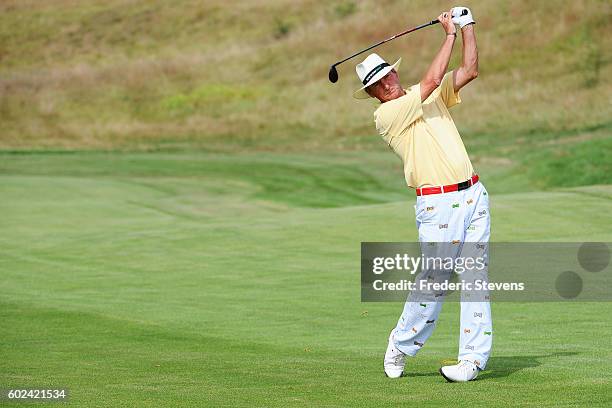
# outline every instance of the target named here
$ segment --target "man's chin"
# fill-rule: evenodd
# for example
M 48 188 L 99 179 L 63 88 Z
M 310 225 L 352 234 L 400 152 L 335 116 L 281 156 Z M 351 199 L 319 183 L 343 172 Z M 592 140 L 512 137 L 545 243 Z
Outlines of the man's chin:
M 404 93 L 402 92 L 395 92 L 384 96 L 384 100 L 385 102 L 393 100 L 398 98 L 404 95 Z

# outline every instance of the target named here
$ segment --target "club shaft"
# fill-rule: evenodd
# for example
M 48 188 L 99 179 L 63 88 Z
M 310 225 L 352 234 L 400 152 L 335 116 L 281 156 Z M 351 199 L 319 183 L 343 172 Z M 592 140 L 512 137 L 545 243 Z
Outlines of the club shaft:
M 333 66 L 335 66 L 347 61 L 352 58 L 370 50 L 392 40 L 415 31 L 421 29 L 425 27 L 439 23 L 439 20 L 433 20 L 405 31 L 397 34 L 393 36 L 379 42 L 371 46 L 348 57 L 340 61 L 336 62 Z

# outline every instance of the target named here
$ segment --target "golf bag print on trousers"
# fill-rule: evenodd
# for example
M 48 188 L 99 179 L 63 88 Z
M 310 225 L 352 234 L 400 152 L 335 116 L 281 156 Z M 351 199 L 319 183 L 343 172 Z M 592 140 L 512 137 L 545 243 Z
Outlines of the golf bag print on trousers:
M 452 257 L 475 257 L 482 256 L 488 261 L 488 245 L 490 231 L 489 197 L 483 184 L 479 182 L 467 189 L 440 194 L 418 196 L 415 207 L 416 221 L 422 253 L 426 256 L 436 256 L 435 250 L 444 247 L 445 256 L 452 250 Z M 492 345 L 492 320 L 488 293 L 477 301 L 467 301 L 470 295 L 462 290 L 461 299 L 460 332 L 458 360 L 469 360 L 481 369 L 485 369 Z M 413 356 L 422 348 L 434 330 L 445 297 L 425 300 L 411 300 L 412 292 L 392 333 L 392 338 L 397 348 L 406 355 Z M 462 278 L 473 281 L 480 279 L 488 282 L 486 265 L 482 270 L 464 274 Z M 422 270 L 420 277 L 428 271 Z M 449 243 L 441 245 L 435 243 Z

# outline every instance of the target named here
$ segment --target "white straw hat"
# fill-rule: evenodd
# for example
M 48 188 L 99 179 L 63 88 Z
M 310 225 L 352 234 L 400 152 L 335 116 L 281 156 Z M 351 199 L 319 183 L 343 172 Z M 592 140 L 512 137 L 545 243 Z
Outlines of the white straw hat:
M 359 78 L 363 85 L 361 88 L 354 92 L 353 96 L 358 99 L 366 99 L 370 97 L 364 89 L 373 84 L 385 76 L 392 70 L 398 68 L 401 62 L 401 57 L 392 65 L 390 65 L 374 52 L 373 54 L 368 55 L 364 61 L 356 66 L 356 71 Z

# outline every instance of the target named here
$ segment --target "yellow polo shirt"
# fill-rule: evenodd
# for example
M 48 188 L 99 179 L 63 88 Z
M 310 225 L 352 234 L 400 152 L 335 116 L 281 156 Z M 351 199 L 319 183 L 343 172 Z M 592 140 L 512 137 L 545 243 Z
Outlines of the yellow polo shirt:
M 452 71 L 446 74 L 441 83 L 424 102 L 421 103 L 420 84 L 412 85 L 402 97 L 383 103 L 374 113 L 376 128 L 384 140 L 403 161 L 405 179 L 408 185 L 414 188 L 452 184 L 467 180 L 475 173 L 461 138 L 448 109 L 461 101 L 459 95 L 453 91 Z

